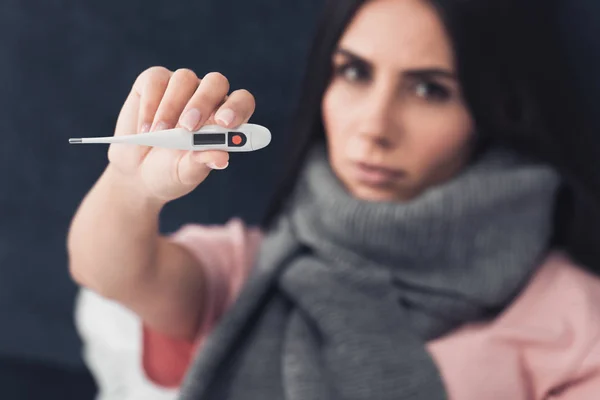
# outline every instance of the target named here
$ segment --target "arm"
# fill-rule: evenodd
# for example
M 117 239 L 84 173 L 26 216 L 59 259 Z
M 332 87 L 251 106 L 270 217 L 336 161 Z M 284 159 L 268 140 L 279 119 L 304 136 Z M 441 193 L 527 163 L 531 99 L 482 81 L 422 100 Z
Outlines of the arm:
M 124 181 L 119 173 L 111 169 L 110 165 L 83 201 L 72 222 L 67 241 L 70 271 L 75 281 L 109 299 L 117 301 L 138 314 L 149 327 L 172 336 L 191 339 L 195 336 L 202 313 L 202 297 L 204 281 L 202 267 L 197 259 L 191 256 L 185 248 L 158 234 L 158 217 L 163 205 L 159 201 L 141 196 L 142 191 L 133 186 L 131 180 Z
M 235 300 L 251 272 L 263 234 L 257 228 L 248 228 L 240 219 L 233 219 L 223 226 L 205 226 L 194 224 L 186 225 L 170 238 L 186 248 L 196 257 L 209 268 L 206 272 L 207 289 L 205 293 L 205 308 L 203 312 L 203 320 L 195 340 L 191 341 L 174 338 L 156 331 L 146 326 L 142 326 L 142 366 L 146 377 L 156 385 L 164 387 L 177 387 L 181 382 L 194 355 L 202 345 L 221 317 Z
M 203 296 L 206 284 L 203 266 L 184 248 L 159 235 L 159 214 L 164 204 L 187 195 L 203 182 L 212 169 L 221 169 L 227 167 L 229 156 L 225 151 L 180 151 L 142 146 L 118 145 L 112 144 L 108 151 L 109 166 L 82 203 L 72 222 L 67 244 L 71 274 L 78 283 L 122 304 L 138 314 L 149 327 L 173 337 L 191 340 L 195 337 L 204 312 Z M 253 96 L 245 90 L 236 90 L 229 95 L 229 81 L 220 73 L 210 73 L 201 79 L 190 69 L 179 69 L 173 72 L 163 67 L 151 67 L 138 76 L 120 112 L 114 136 L 119 136 L 183 126 L 192 131 L 206 124 L 217 123 L 224 127 L 237 126 L 248 121 L 254 110 L 255 104 Z

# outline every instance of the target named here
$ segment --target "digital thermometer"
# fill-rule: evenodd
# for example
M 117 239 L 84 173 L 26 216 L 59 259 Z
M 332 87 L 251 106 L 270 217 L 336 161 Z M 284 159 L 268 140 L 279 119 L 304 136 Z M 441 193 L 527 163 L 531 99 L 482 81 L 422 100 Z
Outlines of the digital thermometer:
M 259 150 L 267 146 L 271 140 L 271 133 L 267 128 L 254 124 L 243 124 L 233 130 L 216 125 L 208 125 L 192 132 L 182 128 L 177 128 L 130 135 L 105 137 L 73 138 L 68 139 L 70 144 L 106 144 L 121 143 L 174 149 L 199 151 L 206 150 L 221 150 L 229 152 L 247 152 Z

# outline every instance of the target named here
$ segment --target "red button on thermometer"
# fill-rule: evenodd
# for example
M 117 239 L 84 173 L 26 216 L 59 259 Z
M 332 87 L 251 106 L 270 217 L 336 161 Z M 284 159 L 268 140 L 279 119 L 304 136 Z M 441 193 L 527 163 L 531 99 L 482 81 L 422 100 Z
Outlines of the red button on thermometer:
M 208 125 L 192 133 L 182 128 L 178 128 L 131 135 L 106 137 L 74 138 L 69 139 L 70 144 L 104 144 L 121 143 L 195 151 L 210 150 L 221 150 L 231 152 L 247 152 L 259 150 L 267 146 L 271 140 L 271 133 L 267 128 L 254 124 L 243 124 L 234 129 L 229 129 L 216 125 Z

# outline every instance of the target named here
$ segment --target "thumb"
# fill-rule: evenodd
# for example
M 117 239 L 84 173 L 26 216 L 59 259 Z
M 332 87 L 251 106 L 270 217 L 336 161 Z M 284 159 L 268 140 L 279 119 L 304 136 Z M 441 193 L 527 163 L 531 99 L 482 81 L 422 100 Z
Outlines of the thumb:
M 189 151 L 180 161 L 178 167 L 178 174 L 182 183 L 186 185 L 198 185 L 207 177 L 211 170 L 215 169 L 220 170 L 224 169 L 228 166 L 229 156 L 228 152 L 218 151 Z

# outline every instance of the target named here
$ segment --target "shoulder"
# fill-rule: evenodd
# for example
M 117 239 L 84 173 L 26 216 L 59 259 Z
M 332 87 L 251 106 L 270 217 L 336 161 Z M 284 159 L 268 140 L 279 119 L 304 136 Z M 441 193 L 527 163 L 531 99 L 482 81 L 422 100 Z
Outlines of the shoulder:
M 432 354 L 438 363 L 451 392 L 459 399 L 484 398 L 495 393 L 502 393 L 505 398 L 520 398 L 528 393 L 529 398 L 540 399 L 563 388 L 576 386 L 585 379 L 593 380 L 594 385 L 600 384 L 600 278 L 578 265 L 563 253 L 553 251 L 544 261 L 527 286 L 502 313 L 492 321 L 464 326 L 452 333 L 429 344 Z M 466 383 L 464 374 L 455 371 L 470 371 L 470 376 L 483 383 L 474 385 L 472 380 Z
M 190 224 L 183 225 L 179 230 L 170 235 L 171 240 L 183 246 L 205 267 L 214 290 L 226 295 L 229 301 L 233 300 L 245 282 L 252 268 L 264 235 L 261 229 L 247 225 L 241 219 L 235 218 L 223 225 L 212 225 Z
M 495 340 L 505 348 L 512 347 L 522 360 L 521 369 L 530 372 L 537 393 L 541 399 L 542 393 L 556 393 L 566 389 L 574 390 L 579 386 L 592 385 L 599 387 L 600 380 L 600 277 L 588 271 L 562 252 L 554 252 L 549 255 L 527 287 L 505 312 L 490 327 L 490 332 L 494 332 Z
M 259 228 L 250 226 L 245 223 L 240 219 L 235 218 L 222 225 L 205 225 L 193 223 L 183 225 L 180 229 L 169 235 L 171 239 L 187 248 L 192 254 L 206 262 L 212 263 L 216 262 L 219 263 L 225 259 L 239 263 L 246 263 L 251 261 L 258 248 L 263 236 L 262 232 Z
M 205 225 L 197 223 L 189 223 L 184 225 L 170 235 L 174 240 L 183 241 L 208 241 L 212 243 L 219 243 L 230 244 L 243 243 L 249 240 L 257 240 L 262 234 L 261 230 L 257 227 L 248 226 L 245 222 L 238 218 L 234 218 L 229 220 L 226 224 L 220 225 Z
M 495 324 L 503 326 L 517 326 L 541 324 L 546 327 L 553 326 L 558 329 L 560 327 L 570 327 L 576 329 L 579 333 L 587 332 L 591 334 L 600 331 L 600 277 L 586 270 L 562 252 L 552 252 L 545 260 L 526 288 L 522 292 L 500 317 L 496 320 Z

